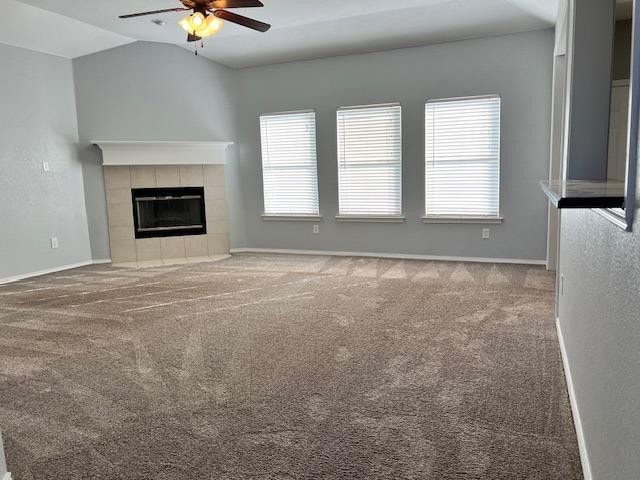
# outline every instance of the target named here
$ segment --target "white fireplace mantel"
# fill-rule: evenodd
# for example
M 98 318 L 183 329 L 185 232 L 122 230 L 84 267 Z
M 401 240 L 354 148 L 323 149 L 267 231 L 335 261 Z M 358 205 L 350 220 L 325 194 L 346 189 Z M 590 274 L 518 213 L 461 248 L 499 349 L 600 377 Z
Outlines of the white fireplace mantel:
M 158 165 L 220 165 L 226 163 L 226 149 L 234 142 L 199 142 L 177 141 L 93 141 L 92 143 L 100 147 L 103 153 L 103 166 Z

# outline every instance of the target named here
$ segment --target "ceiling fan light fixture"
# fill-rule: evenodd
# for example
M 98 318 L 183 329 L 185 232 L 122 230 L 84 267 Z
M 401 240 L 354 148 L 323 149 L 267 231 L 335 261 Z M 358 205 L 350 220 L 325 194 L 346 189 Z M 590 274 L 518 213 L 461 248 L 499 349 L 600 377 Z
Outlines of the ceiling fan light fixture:
M 180 0 L 182 6 L 179 7 L 148 11 L 118 16 L 122 19 L 134 18 L 163 13 L 192 11 L 193 13 L 178 22 L 181 28 L 188 33 L 187 42 L 194 42 L 217 33 L 226 21 L 228 22 L 260 32 L 267 32 L 272 25 L 226 10 L 244 7 L 261 7 L 265 5 L 259 0 Z M 155 19 L 151 21 L 161 26 L 165 22 L 161 20 Z
M 190 16 L 192 26 L 196 29 L 198 29 L 204 25 L 205 23 L 205 17 L 201 12 L 197 12 Z
M 224 23 L 213 15 L 209 15 L 205 18 L 201 13 L 198 12 L 181 20 L 179 24 L 185 31 L 200 38 L 208 37 L 219 31 L 223 24 Z
M 200 37 L 203 38 L 210 36 L 218 32 L 224 23 L 213 15 L 209 15 L 206 19 L 205 24 L 203 27 L 196 30 L 195 34 Z
M 179 23 L 179 24 L 184 30 L 190 34 L 193 34 L 194 32 L 195 31 L 190 22 L 191 16 L 189 16 L 182 19 Z

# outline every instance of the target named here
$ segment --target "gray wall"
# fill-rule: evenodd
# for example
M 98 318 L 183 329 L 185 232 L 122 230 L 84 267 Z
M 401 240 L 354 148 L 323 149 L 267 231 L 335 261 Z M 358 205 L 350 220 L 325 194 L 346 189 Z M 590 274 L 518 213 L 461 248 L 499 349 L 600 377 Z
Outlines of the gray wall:
M 248 247 L 369 252 L 542 260 L 546 258 L 547 205 L 539 190 L 538 181 L 548 176 L 553 38 L 552 30 L 398 50 L 244 69 L 238 75 L 241 92 L 238 132 Z M 502 156 L 501 207 L 505 220 L 503 225 L 492 226 L 492 240 L 481 240 L 482 225 L 425 225 L 419 221 L 424 212 L 424 102 L 428 99 L 498 93 L 502 98 Z M 335 111 L 339 106 L 390 102 L 401 101 L 403 108 L 403 172 L 404 212 L 407 218 L 405 224 L 337 223 L 334 218 L 337 212 L 337 179 Z M 318 165 L 321 215 L 320 235 L 313 235 L 311 224 L 302 222 L 264 222 L 260 216 L 263 209 L 258 115 L 262 113 L 313 108 L 317 111 Z
M 567 121 L 565 178 L 579 180 L 607 180 L 607 167 L 612 69 L 615 17 L 615 0 L 572 0 L 571 4 L 572 18 L 569 35 L 570 39 L 570 47 L 568 51 L 568 78 L 573 79 L 569 83 L 567 92 L 569 113 Z
M 236 98 L 233 71 L 176 46 L 139 42 L 133 44 L 75 59 L 73 63 L 78 114 L 80 145 L 83 165 L 92 254 L 95 259 L 109 258 L 109 247 L 104 184 L 100 150 L 89 142 L 96 140 L 128 140 L 235 141 L 235 110 L 234 99 Z M 239 195 L 237 164 L 234 147 L 229 152 L 229 164 L 227 169 L 232 243 L 241 247 L 244 243 L 243 225 L 241 221 L 242 199 Z
M 634 233 L 625 233 L 591 210 L 565 210 L 562 215 L 560 271 L 564 276 L 564 293 L 559 296 L 559 319 L 563 335 L 594 480 L 624 480 L 640 478 L 640 381 L 640 261 L 640 231 L 636 222 Z
M 562 277 L 562 285 L 558 297 L 558 315 L 575 395 L 575 406 L 579 412 L 587 455 L 594 480 L 624 480 L 640 478 L 640 335 L 640 314 L 638 301 L 640 289 L 640 233 L 637 220 L 632 233 L 624 232 L 592 210 L 563 210 L 561 216 L 560 262 L 558 272 Z M 587 8 L 585 15 L 576 16 L 575 21 L 582 25 L 583 36 L 576 39 L 576 46 L 585 56 L 593 49 L 599 35 L 586 35 L 590 31 L 600 31 L 609 27 L 611 16 L 602 12 L 611 8 L 611 4 L 598 0 L 575 2 Z M 611 87 L 607 84 L 593 83 L 594 78 L 607 78 L 610 63 L 594 61 L 590 68 L 596 71 L 593 76 L 575 76 L 572 84 L 580 83 L 583 91 L 594 90 L 593 95 L 600 96 Z M 586 120 L 592 119 L 594 123 L 583 122 L 583 130 L 575 130 L 573 139 L 587 138 L 598 123 L 608 119 L 608 111 L 594 112 Z M 606 126 L 597 138 L 589 138 L 589 142 L 598 142 L 597 152 L 606 147 Z M 587 164 L 593 159 L 585 158 Z
M 0 147 L 0 264 L 0 279 L 91 260 L 84 199 L 82 172 L 77 150 L 77 126 L 71 61 L 60 58 L 0 44 Z M 53 235 L 59 237 L 59 249 L 50 249 L 50 239 Z M 42 161 L 50 162 L 51 172 L 43 173 Z
M 4 252 L 27 251 L 25 262 L 13 255 L 3 263 L 3 277 L 91 258 L 104 260 L 110 257 L 100 149 L 91 145 L 91 140 L 207 140 L 238 141 L 239 145 L 230 150 L 227 172 L 232 246 L 307 249 L 541 260 L 545 259 L 545 203 L 537 194 L 537 181 L 547 175 L 552 32 L 533 33 L 247 69 L 236 72 L 174 46 L 141 42 L 73 60 L 73 78 L 69 78 L 69 62 L 30 52 L 10 56 L 16 49 L 2 48 L 6 63 L 43 59 L 66 74 L 57 88 L 57 76 L 29 67 L 3 69 L 5 112 L 27 112 L 20 128 L 14 118 L 4 121 L 17 126 L 2 133 L 20 155 L 31 149 L 28 173 L 11 161 L 11 177 L 2 177 L 9 185 L 1 195 L 20 196 L 32 186 L 39 191 L 55 189 L 55 203 L 47 197 L 34 207 L 47 234 L 37 234 L 38 248 L 24 248 L 26 235 L 33 237 L 33 229 L 20 233 L 20 224 L 10 219 L 15 228 Z M 423 212 L 423 106 L 425 99 L 491 93 L 502 95 L 503 103 L 502 225 L 492 227 L 492 240 L 480 240 L 481 225 L 424 225 L 418 221 Z M 403 102 L 404 142 L 404 201 L 406 224 L 337 224 L 333 218 L 337 210 L 335 111 L 338 106 L 394 101 Z M 321 212 L 324 216 L 319 235 L 313 235 L 310 223 L 263 223 L 258 120 L 259 113 L 312 107 L 318 111 L 318 138 Z M 52 113 L 68 112 L 65 125 L 67 141 L 38 149 L 32 138 L 46 138 L 53 129 L 45 126 Z M 49 159 L 58 156 L 73 160 L 74 175 L 55 166 L 51 177 L 42 176 L 39 156 L 45 149 Z M 61 249 L 50 252 L 48 238 L 56 233 L 46 222 L 60 225 Z M 34 78 L 10 77 L 24 70 L 32 72 L 44 86 L 29 84 Z M 4 209 L 2 215 L 25 219 L 29 212 Z M 72 229 L 51 214 L 51 209 L 62 212 Z M 79 148 L 76 142 L 73 90 L 74 80 Z M 50 102 L 30 93 L 47 91 L 54 97 Z M 88 256 L 84 209 L 85 202 L 91 252 Z M 24 96 L 15 95 L 12 82 L 24 90 Z M 35 108 L 21 108 L 37 97 Z M 78 155 L 82 165 L 82 178 L 78 177 Z M 21 138 L 28 139 L 28 147 L 19 147 Z M 69 246 L 69 259 L 61 257 Z M 57 257 L 50 263 L 43 255 Z M 69 243 L 67 231 L 77 243 Z M 11 150 L 1 160 L 9 161 Z M 80 223 L 82 236 L 75 231 Z M 47 129 L 44 136 L 37 129 Z
M 623 231 L 591 210 L 564 210 L 561 215 L 560 263 L 558 271 L 562 276 L 562 285 L 558 297 L 558 315 L 575 395 L 575 406 L 579 412 L 587 455 L 594 480 L 623 480 L 640 478 L 640 402 L 640 316 L 638 297 L 640 290 L 640 233 L 637 221 L 632 234 Z M 572 83 L 583 83 L 585 88 L 594 88 L 591 77 L 575 77 Z M 587 46 L 576 44 L 576 48 L 589 51 L 591 38 L 583 39 Z M 598 63 L 591 68 L 600 67 L 604 76 L 609 69 L 606 63 Z M 597 23 L 584 17 L 584 26 L 588 29 Z M 589 136 L 588 130 L 574 132 L 581 137 Z M 605 17 L 595 12 L 590 18 L 601 20 Z M 619 65 L 614 71 L 621 72 Z

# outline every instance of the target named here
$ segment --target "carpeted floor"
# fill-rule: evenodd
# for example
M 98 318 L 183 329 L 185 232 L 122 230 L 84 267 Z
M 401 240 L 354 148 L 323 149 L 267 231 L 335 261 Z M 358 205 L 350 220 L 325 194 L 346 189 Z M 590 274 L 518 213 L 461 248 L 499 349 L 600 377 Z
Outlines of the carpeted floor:
M 0 420 L 9 466 L 17 480 L 152 479 L 156 480 L 217 479 L 449 479 L 570 480 L 582 477 L 553 318 L 553 276 L 539 267 L 301 256 L 241 255 L 220 262 L 140 269 L 93 266 L 41 277 L 0 287 Z

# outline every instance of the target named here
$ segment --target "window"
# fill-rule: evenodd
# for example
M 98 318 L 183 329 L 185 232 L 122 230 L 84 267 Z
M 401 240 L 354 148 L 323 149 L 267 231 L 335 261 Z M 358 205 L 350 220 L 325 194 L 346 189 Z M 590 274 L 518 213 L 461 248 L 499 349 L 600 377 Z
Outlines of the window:
M 401 156 L 401 107 L 397 104 L 339 108 L 337 114 L 339 196 L 339 216 L 400 216 L 402 207 L 401 174 L 402 167 Z
M 319 216 L 316 146 L 315 112 L 306 111 L 266 115 L 260 116 L 262 155 L 264 206 L 265 216 Z
M 426 105 L 425 116 L 425 164 L 426 218 L 436 217 L 491 218 L 497 219 L 499 215 L 500 151 L 500 98 L 495 96 L 428 101 Z

